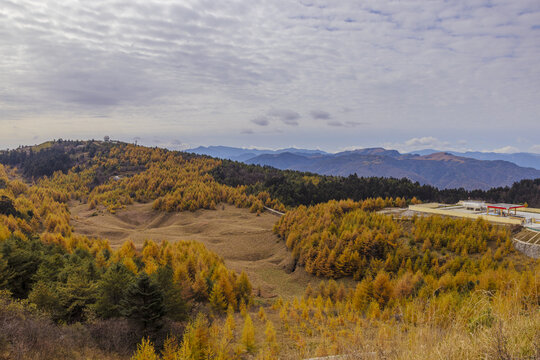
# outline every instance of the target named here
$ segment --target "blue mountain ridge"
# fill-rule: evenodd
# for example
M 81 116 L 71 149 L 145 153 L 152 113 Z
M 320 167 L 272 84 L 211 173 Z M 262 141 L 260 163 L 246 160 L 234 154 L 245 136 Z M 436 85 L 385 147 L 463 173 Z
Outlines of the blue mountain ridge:
M 524 179 L 540 178 L 540 170 L 530 167 L 522 167 L 506 160 L 481 160 L 468 157 L 455 155 L 451 152 L 437 152 L 424 155 L 414 153 L 402 154 L 395 150 L 389 150 L 382 148 L 368 148 L 341 152 L 333 154 L 317 150 L 293 149 L 269 150 L 245 149 L 222 147 L 201 147 L 186 151 L 239 161 L 249 164 L 266 165 L 285 170 L 286 169 L 304 171 L 327 175 L 334 175 L 347 176 L 354 173 L 360 176 L 376 176 L 400 178 L 405 177 L 423 184 L 428 184 L 441 188 L 489 189 L 493 187 L 508 186 L 517 181 Z

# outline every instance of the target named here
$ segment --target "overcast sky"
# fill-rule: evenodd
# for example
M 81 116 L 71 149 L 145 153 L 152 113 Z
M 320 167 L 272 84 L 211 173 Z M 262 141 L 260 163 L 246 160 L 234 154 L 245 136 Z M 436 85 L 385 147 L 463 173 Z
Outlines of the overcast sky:
M 62 137 L 72 139 L 111 138 L 179 149 L 201 145 L 222 145 L 270 148 L 294 146 L 332 151 L 381 145 L 403 151 L 426 148 L 466 150 L 530 151 L 540 153 L 540 0 L 462 1 L 412 0 L 312 1 L 214 1 L 94 0 L 90 1 L 0 0 L 0 149 Z

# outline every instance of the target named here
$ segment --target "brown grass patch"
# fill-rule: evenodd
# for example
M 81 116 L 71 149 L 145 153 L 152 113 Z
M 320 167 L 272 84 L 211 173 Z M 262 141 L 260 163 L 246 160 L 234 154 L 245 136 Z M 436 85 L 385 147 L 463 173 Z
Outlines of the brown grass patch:
M 200 210 L 193 212 L 170 213 L 153 210 L 151 204 L 134 204 L 114 214 L 101 210 L 89 210 L 87 204 L 72 203 L 70 209 L 72 216 L 71 223 L 77 233 L 93 237 L 108 238 L 112 248 L 119 248 L 124 241 L 131 239 L 137 247 L 141 248 L 145 240 L 151 239 L 158 242 L 162 240 L 173 242 L 179 240 L 194 240 L 199 241 L 222 257 L 228 267 L 238 272 L 246 271 L 255 289 L 260 288 L 261 297 L 269 298 L 279 295 L 286 297 L 302 295 L 307 283 L 317 284 L 319 280 L 305 272 L 303 268 L 297 267 L 294 272 L 290 273 L 293 267 L 292 258 L 285 245 L 273 232 L 272 228 L 278 217 L 266 212 L 258 216 L 245 209 L 241 209 L 228 205 L 218 207 L 219 210 Z

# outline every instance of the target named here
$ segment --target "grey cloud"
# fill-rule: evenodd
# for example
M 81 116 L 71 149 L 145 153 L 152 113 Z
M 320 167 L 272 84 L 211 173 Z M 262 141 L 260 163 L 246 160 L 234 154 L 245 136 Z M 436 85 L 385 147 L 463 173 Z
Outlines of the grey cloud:
M 109 107 L 127 103 L 141 105 L 154 103 L 155 99 L 185 92 L 196 93 L 203 91 L 200 87 L 215 84 L 227 87 L 234 87 L 273 79 L 272 73 L 276 74 L 275 79 L 289 78 L 286 72 L 263 65 L 236 52 L 231 40 L 219 27 L 235 28 L 239 20 L 236 15 L 247 12 L 238 6 L 231 6 L 230 10 L 238 11 L 234 17 L 219 11 L 212 13 L 196 8 L 191 9 L 178 5 L 168 5 L 158 2 L 150 2 L 144 5 L 133 3 L 116 9 L 105 2 L 94 2 L 84 9 L 71 8 L 57 4 L 51 4 L 55 11 L 45 12 L 28 1 L 18 6 L 14 4 L 8 11 L 13 14 L 11 22 L 0 23 L 1 28 L 9 29 L 3 43 L 17 51 L 9 53 L 22 53 L 30 74 L 23 85 L 53 100 L 93 107 Z
M 260 126 L 268 126 L 270 122 L 269 121 L 267 117 L 263 116 L 258 116 L 250 121 Z
M 267 115 L 271 117 L 277 118 L 287 125 L 296 126 L 299 124 L 298 119 L 300 119 L 300 114 L 294 111 L 286 109 L 273 109 L 269 111 L 268 111 Z
M 320 110 L 312 110 L 309 114 L 313 117 L 311 118 L 318 119 L 327 120 L 331 118 L 331 116 L 328 112 Z
M 364 124 L 366 123 L 354 121 L 334 121 L 336 120 L 332 121 L 327 122 L 327 123 L 329 126 L 338 127 L 356 127 Z
M 283 123 L 290 126 L 298 126 L 300 117 L 300 114 L 292 110 L 286 109 L 272 109 L 267 111 L 265 115 L 258 116 L 250 121 L 256 125 L 263 126 L 267 126 L 276 121 Z
M 330 121 L 329 120 L 328 125 L 336 127 L 341 127 L 345 125 L 342 122 L 338 121 Z
M 252 134 L 254 134 L 254 131 L 251 129 L 243 129 L 241 132 L 241 134 L 247 135 Z

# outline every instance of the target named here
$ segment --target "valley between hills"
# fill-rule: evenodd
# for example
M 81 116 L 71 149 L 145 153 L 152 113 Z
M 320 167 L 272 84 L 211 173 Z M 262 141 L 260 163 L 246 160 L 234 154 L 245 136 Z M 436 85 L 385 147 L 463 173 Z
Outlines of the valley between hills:
M 87 204 L 72 203 L 70 207 L 72 223 L 75 233 L 107 239 L 113 249 L 117 249 L 126 241 L 131 240 L 139 250 L 147 239 L 159 242 L 165 240 L 169 242 L 194 240 L 202 243 L 209 249 L 223 258 L 227 267 L 239 273 L 245 271 L 260 297 L 265 298 L 301 296 L 307 284 L 317 285 L 320 279 L 306 273 L 303 268 L 294 266 L 294 262 L 284 243 L 271 231 L 279 217 L 268 212 L 255 215 L 247 210 L 224 204 L 216 210 L 198 210 L 194 212 L 166 213 L 153 210 L 150 203 L 129 205 L 113 215 L 105 210 L 89 210 Z

